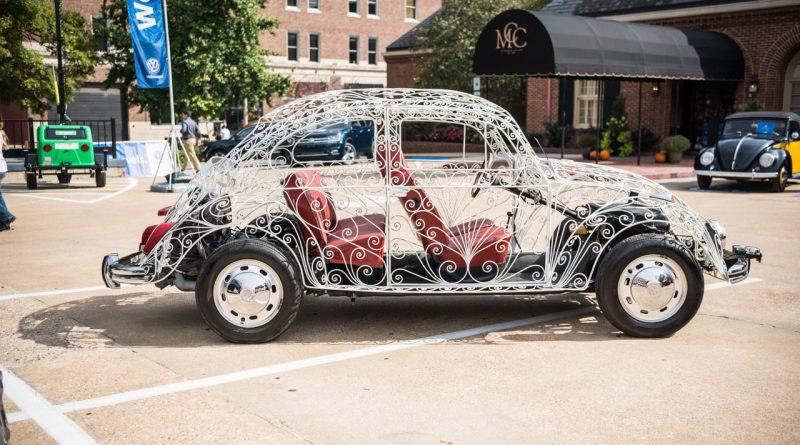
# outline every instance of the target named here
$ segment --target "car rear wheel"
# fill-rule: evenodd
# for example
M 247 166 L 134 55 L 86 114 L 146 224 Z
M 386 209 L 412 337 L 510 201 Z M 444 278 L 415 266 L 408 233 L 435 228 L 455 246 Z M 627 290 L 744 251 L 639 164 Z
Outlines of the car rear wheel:
M 698 186 L 700 189 L 705 190 L 709 189 L 712 182 L 712 177 L 708 176 L 697 176 L 697 180 Z
M 35 172 L 26 172 L 26 184 L 28 189 L 33 190 L 37 189 L 38 188 L 37 177 Z
M 783 192 L 788 184 L 789 173 L 787 164 L 784 162 L 778 171 L 778 176 L 777 176 L 771 180 L 771 190 L 774 192 Z
M 105 170 L 99 169 L 95 171 L 95 179 L 96 187 L 101 188 L 105 187 L 106 185 L 107 171 Z
M 292 260 L 273 244 L 260 240 L 246 239 L 231 242 L 217 249 L 206 261 L 197 284 L 196 301 L 199 311 L 209 327 L 226 340 L 237 343 L 260 343 L 269 341 L 279 336 L 290 326 L 298 314 L 303 293 L 300 273 Z
M 632 237 L 619 243 L 603 259 L 596 273 L 596 289 L 598 302 L 603 313 L 612 325 L 629 336 L 650 338 L 669 336 L 683 327 L 694 317 L 702 301 L 704 287 L 702 273 L 699 266 L 689 251 L 675 239 L 659 235 L 646 234 Z

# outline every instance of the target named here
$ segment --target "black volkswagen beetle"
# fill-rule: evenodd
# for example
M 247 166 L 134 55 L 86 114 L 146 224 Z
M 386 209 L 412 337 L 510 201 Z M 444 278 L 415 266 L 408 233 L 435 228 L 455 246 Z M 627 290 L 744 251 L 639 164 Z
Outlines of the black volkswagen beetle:
M 782 192 L 786 187 L 788 179 L 800 172 L 800 115 L 790 112 L 739 112 L 726 117 L 716 146 L 702 149 L 696 157 L 694 167 L 699 187 L 707 190 L 710 186 L 713 178 L 720 178 L 742 180 L 768 180 L 773 191 Z

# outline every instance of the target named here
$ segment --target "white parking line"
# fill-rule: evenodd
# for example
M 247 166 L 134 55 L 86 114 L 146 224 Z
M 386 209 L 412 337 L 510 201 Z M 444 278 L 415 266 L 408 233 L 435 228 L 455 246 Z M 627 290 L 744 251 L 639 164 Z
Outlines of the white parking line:
M 596 306 L 581 308 L 479 327 L 412 340 L 397 342 L 289 362 L 214 376 L 135 390 L 79 401 L 65 403 L 55 407 L 59 412 L 64 413 L 109 406 L 180 392 L 210 387 L 260 377 L 385 353 L 428 345 L 439 344 L 449 341 L 499 331 L 507 330 L 560 319 L 600 312 Z M 735 285 L 727 283 L 717 283 L 705 286 L 705 290 L 714 290 L 730 286 L 735 286 L 762 281 L 757 278 L 750 278 Z M 31 418 L 24 412 L 16 412 L 8 415 L 9 422 L 13 423 Z
M 63 414 L 53 405 L 14 374 L 0 364 L 0 371 L 2 371 L 5 393 L 28 417 L 33 420 L 49 435 L 59 443 L 64 444 L 95 444 L 96 442 L 88 433 Z
M 705 291 L 709 291 L 728 287 L 738 285 L 750 284 L 760 282 L 762 281 L 762 279 L 753 277 L 749 277 L 744 280 L 738 283 L 734 284 L 727 282 L 719 282 L 711 284 L 705 286 Z
M 111 290 L 104 286 L 94 286 L 92 287 L 87 287 L 58 290 L 25 293 L 21 293 L 6 295 L 0 295 L 0 302 L 25 298 L 32 298 L 48 296 L 61 295 L 75 293 L 88 292 L 100 290 Z M 133 285 L 126 284 L 122 284 L 121 288 L 133 287 Z M 139 288 L 148 287 L 146 286 L 139 286 Z
M 90 200 L 82 200 L 65 198 L 57 196 L 50 196 L 46 194 L 36 193 L 8 193 L 16 196 L 55 201 L 83 204 L 94 204 L 113 198 L 134 188 L 138 182 L 135 178 L 129 177 L 127 178 L 127 184 L 122 189 L 109 193 L 104 193 L 103 196 Z M 64 189 L 54 189 L 53 192 L 57 192 Z M 75 194 L 79 191 L 67 192 L 71 194 Z M 93 191 L 88 193 L 98 193 Z
M 317 366 L 429 345 L 440 344 L 447 341 L 465 338 L 497 331 L 508 330 L 530 325 L 552 321 L 564 318 L 596 313 L 600 310 L 594 306 L 569 310 L 474 328 L 422 338 L 342 352 L 225 374 L 135 390 L 79 401 L 66 403 L 55 407 L 60 413 L 65 413 L 114 405 L 163 395 L 215 386 Z M 11 423 L 27 419 L 27 414 L 23 412 L 16 412 L 8 415 L 8 419 Z

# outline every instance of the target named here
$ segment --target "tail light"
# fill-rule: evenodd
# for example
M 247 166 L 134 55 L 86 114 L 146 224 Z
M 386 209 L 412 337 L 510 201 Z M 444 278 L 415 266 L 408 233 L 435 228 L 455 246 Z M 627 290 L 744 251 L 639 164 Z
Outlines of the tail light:
M 142 232 L 141 244 L 143 244 L 142 251 L 145 254 L 149 254 L 155 246 L 172 227 L 175 223 L 169 222 L 156 225 L 149 226 Z
M 81 150 L 84 152 L 88 152 L 89 148 L 88 144 L 84 144 L 81 146 Z
M 158 210 L 157 215 L 160 216 L 166 216 L 169 212 L 171 210 L 171 206 L 166 206 L 168 207 L 164 207 Z
M 51 145 L 47 144 L 45 146 L 44 144 L 43 150 L 46 152 L 50 152 L 52 149 Z

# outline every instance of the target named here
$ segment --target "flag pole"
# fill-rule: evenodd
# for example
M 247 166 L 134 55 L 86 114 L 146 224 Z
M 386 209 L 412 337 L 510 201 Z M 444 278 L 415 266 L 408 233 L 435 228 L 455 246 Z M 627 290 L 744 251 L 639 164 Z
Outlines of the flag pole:
M 168 176 L 168 190 L 172 192 L 172 184 L 175 171 L 177 171 L 178 163 L 177 145 L 175 129 L 175 114 L 173 88 L 170 40 L 168 24 L 167 4 L 167 0 L 162 0 L 164 21 L 168 69 L 169 92 L 170 112 L 170 158 L 173 171 Z

